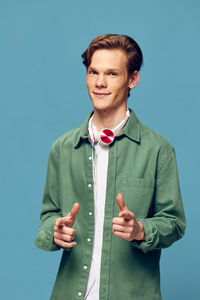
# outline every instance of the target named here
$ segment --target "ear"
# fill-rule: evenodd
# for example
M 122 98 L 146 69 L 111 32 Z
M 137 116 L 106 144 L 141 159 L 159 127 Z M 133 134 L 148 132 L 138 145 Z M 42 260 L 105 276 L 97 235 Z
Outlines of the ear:
M 139 78 L 139 73 L 138 71 L 134 71 L 130 76 L 129 78 L 129 82 L 128 87 L 131 89 L 135 88 L 137 85 L 139 81 L 140 77 Z

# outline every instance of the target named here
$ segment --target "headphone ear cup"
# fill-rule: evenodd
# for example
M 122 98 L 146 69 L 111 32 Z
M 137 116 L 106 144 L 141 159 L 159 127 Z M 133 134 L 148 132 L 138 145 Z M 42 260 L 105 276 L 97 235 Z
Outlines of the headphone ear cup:
M 114 134 L 112 130 L 108 129 L 105 129 L 101 131 L 100 136 L 100 143 L 103 145 L 107 145 L 111 144 L 114 140 Z
M 123 120 L 112 130 L 106 128 L 101 131 L 100 134 L 98 133 L 96 128 L 93 124 L 92 126 L 92 121 L 93 115 L 90 119 L 88 124 L 88 128 L 89 138 L 93 146 L 95 142 L 101 143 L 100 144 L 105 146 L 110 144 L 114 141 L 115 135 L 125 124 L 127 121 L 130 115 L 130 111 L 128 109 L 126 112 L 126 118 Z

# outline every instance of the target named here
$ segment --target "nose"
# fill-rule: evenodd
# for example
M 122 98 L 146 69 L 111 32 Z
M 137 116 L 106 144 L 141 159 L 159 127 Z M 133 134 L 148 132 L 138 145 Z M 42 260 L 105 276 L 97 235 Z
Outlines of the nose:
M 99 74 L 96 79 L 96 87 L 99 88 L 103 88 L 107 87 L 107 83 L 106 79 L 104 75 Z

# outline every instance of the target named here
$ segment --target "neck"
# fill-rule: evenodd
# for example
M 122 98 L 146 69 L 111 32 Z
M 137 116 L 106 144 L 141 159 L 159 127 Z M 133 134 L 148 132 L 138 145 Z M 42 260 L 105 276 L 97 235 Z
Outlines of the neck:
M 92 121 L 98 131 L 100 131 L 106 128 L 111 129 L 111 130 L 115 128 L 126 116 L 126 110 L 127 110 L 126 106 L 124 106 L 116 112 L 117 111 L 98 111 L 94 109 L 94 115 Z

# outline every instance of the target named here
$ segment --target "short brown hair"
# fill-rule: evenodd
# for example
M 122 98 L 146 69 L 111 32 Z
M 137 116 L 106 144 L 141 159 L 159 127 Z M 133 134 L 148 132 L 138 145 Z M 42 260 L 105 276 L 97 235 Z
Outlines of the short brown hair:
M 87 69 L 91 63 L 92 56 L 96 50 L 103 49 L 122 49 L 125 53 L 127 55 L 128 63 L 127 70 L 129 75 L 130 75 L 135 71 L 139 71 L 142 65 L 143 61 L 143 55 L 141 50 L 139 46 L 136 42 L 135 40 L 130 37 L 125 35 L 113 34 L 105 34 L 99 36 L 94 39 L 86 50 L 85 50 L 82 55 L 83 63 Z

